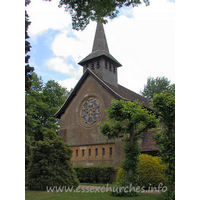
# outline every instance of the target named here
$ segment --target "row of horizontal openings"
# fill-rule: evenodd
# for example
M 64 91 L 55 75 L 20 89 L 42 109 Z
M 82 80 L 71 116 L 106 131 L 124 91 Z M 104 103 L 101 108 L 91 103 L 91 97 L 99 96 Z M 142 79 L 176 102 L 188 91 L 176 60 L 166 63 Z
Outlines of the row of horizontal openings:
M 98 148 L 95 148 L 95 156 L 98 156 Z M 85 151 L 86 150 L 82 149 L 82 157 L 86 156 L 85 155 Z M 102 148 L 102 155 L 105 156 L 105 148 Z M 113 152 L 112 151 L 112 147 L 110 147 L 110 156 L 112 156 Z M 91 149 L 89 149 L 88 152 L 89 158 L 91 155 Z M 76 150 L 76 157 L 78 157 L 78 150 Z
M 116 71 L 116 66 L 115 68 L 114 64 L 112 68 L 112 64 L 107 61 L 105 61 L 105 69 L 108 69 L 109 66 L 109 71 L 113 71 L 115 73 Z M 113 67 L 113 70 L 112 69 Z

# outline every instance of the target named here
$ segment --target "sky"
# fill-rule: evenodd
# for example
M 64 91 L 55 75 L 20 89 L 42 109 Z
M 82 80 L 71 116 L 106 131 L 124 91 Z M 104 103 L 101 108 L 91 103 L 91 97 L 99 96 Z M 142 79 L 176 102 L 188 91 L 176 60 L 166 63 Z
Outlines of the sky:
M 110 53 L 123 65 L 118 69 L 118 83 L 138 93 L 144 89 L 148 77 L 160 77 L 164 76 L 169 79 L 171 83 L 175 83 L 175 1 L 171 0 L 150 0 L 150 6 L 141 5 L 133 8 L 131 7 L 121 9 L 118 17 L 112 20 L 108 19 L 108 23 L 104 27 L 105 32 Z M 35 67 L 35 72 L 46 82 L 51 79 L 55 80 L 64 87 L 69 90 L 75 86 L 83 73 L 82 66 L 78 65 L 78 62 L 91 53 L 93 44 L 96 27 L 96 22 L 92 22 L 82 31 L 78 31 L 72 30 L 70 14 L 62 8 L 58 8 L 58 4 L 59 0 L 54 0 L 50 2 L 39 0 L 32 0 L 30 4 L 26 7 L 31 23 L 29 27 L 28 33 L 30 37 L 29 41 L 32 47 L 29 54 L 31 57 L 29 61 L 31 66 Z

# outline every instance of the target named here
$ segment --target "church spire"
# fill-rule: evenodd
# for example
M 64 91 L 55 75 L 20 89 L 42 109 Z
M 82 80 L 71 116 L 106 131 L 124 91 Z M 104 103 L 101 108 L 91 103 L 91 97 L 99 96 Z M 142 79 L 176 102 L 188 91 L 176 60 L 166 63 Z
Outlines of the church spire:
M 83 72 L 88 68 L 92 70 L 99 78 L 106 82 L 115 86 L 116 87 L 118 87 L 117 74 L 117 68 L 121 66 L 122 66 L 109 52 L 109 51 L 104 30 L 103 25 L 102 23 L 97 23 L 96 31 L 95 35 L 94 40 L 92 51 L 91 53 L 78 63 L 79 65 L 83 66 Z
M 109 53 L 107 42 L 104 30 L 103 24 L 101 23 L 97 23 L 97 26 L 94 40 L 92 52 L 99 51 L 97 50 L 107 51 Z

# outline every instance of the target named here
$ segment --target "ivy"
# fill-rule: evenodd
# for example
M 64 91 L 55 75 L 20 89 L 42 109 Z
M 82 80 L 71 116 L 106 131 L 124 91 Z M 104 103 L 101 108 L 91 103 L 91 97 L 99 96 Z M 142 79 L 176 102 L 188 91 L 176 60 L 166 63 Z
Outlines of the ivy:
M 167 192 L 162 194 L 162 199 L 164 200 L 171 199 L 175 199 L 175 93 L 174 91 L 172 92 L 167 92 L 163 94 L 157 94 L 153 99 L 153 106 L 156 111 L 160 114 L 160 120 L 163 124 L 163 126 L 158 133 L 154 136 L 154 140 L 156 141 L 156 144 L 159 148 L 159 154 L 165 164 L 166 163 L 168 166 L 165 172 L 168 179 L 168 190 Z
M 142 134 L 146 132 L 150 129 L 157 127 L 158 121 L 153 113 L 144 108 L 138 100 L 133 102 L 120 100 L 113 100 L 110 107 L 105 111 L 106 113 L 107 121 L 101 124 L 100 129 L 101 133 L 109 139 L 113 139 L 118 138 L 120 133 L 125 133 L 124 146 L 123 145 L 124 153 L 125 158 L 122 163 L 121 167 L 127 171 L 127 176 L 123 186 L 127 186 L 127 184 L 132 183 L 132 185 L 136 185 L 138 180 L 138 169 L 139 159 L 138 157 L 141 151 L 141 149 L 138 144 L 139 139 Z M 138 194 L 134 193 L 130 194 L 122 192 L 111 192 L 115 196 L 123 196 L 125 195 L 130 196 L 134 196 Z

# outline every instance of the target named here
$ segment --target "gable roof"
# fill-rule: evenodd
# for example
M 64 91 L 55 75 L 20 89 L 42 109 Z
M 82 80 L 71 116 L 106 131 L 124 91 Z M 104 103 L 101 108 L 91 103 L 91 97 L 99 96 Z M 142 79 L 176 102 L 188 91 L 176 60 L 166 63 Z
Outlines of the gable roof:
M 82 76 L 76 85 L 74 89 L 70 94 L 64 103 L 59 110 L 55 113 L 54 117 L 60 118 L 61 116 L 65 111 L 71 101 L 76 95 L 81 86 L 89 75 L 90 75 L 96 80 L 107 90 L 114 96 L 118 99 L 120 100 L 121 99 L 127 101 L 133 101 L 138 99 L 141 102 L 143 102 L 143 106 L 148 109 L 151 110 L 149 107 L 150 100 L 149 100 L 134 92 L 120 85 L 117 86 L 119 87 L 116 87 L 108 83 L 107 83 L 97 76 L 93 71 L 88 68 L 87 68 Z

